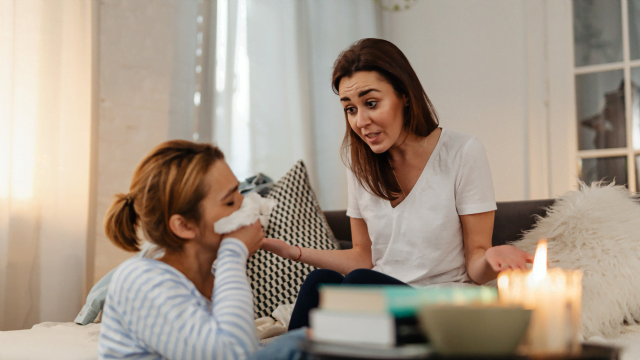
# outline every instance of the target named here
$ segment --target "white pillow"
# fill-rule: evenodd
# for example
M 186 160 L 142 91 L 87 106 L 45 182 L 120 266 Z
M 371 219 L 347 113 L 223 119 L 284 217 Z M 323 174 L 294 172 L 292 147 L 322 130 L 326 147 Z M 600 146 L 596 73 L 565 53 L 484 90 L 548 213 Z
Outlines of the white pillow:
M 533 254 L 538 240 L 544 238 L 548 239 L 548 259 L 550 266 L 571 269 L 581 269 L 583 273 L 582 320 L 582 335 L 586 338 L 593 336 L 616 337 L 621 333 L 625 322 L 632 323 L 640 321 L 640 205 L 624 186 L 606 185 L 596 184 L 589 186 L 581 183 L 579 191 L 568 192 L 558 199 L 548 212 L 546 217 L 539 220 L 536 226 L 514 245 Z

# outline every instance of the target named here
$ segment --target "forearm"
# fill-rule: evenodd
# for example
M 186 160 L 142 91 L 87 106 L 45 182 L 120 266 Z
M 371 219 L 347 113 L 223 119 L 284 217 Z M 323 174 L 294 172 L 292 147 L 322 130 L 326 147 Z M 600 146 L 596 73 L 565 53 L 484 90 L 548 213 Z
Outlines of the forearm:
M 468 256 L 466 262 L 466 266 L 468 274 L 472 281 L 480 285 L 481 285 L 496 278 L 498 273 L 494 271 L 489 263 L 486 259 L 486 249 L 478 249 Z
M 345 275 L 354 270 L 363 268 L 370 269 L 373 267 L 370 253 L 356 248 L 344 250 L 323 250 L 308 248 L 301 248 L 302 254 L 298 261 L 320 268 L 333 270 Z M 297 247 L 293 247 L 291 259 L 296 259 L 300 256 L 300 252 Z
M 213 294 L 213 314 L 217 327 L 216 333 L 218 346 L 230 350 L 239 356 L 242 354 L 247 355 L 257 350 L 259 346 L 257 334 L 254 322 L 254 309 L 253 294 L 246 273 L 246 264 L 249 253 L 245 245 L 237 239 L 228 238 L 223 240 L 218 255 L 218 264 L 216 270 L 216 277 Z

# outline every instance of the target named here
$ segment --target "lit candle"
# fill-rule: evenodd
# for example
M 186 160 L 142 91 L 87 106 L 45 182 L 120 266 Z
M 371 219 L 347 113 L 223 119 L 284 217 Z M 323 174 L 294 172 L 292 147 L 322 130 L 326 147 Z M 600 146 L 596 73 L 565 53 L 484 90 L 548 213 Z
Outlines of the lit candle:
M 581 298 L 581 272 L 557 268 L 547 269 L 547 240 L 540 240 L 536 250 L 532 271 L 512 270 L 501 272 L 498 277 L 498 286 L 500 299 L 504 304 L 519 305 L 532 310 L 532 315 L 525 343 L 521 350 L 527 354 L 533 355 L 542 354 L 562 354 L 579 351 L 580 347 L 578 340 Z

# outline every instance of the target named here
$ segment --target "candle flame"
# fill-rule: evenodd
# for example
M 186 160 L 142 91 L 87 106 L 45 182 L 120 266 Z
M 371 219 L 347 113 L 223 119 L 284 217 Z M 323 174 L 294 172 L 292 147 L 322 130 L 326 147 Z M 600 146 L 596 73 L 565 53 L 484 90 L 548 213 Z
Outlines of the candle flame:
M 529 276 L 529 284 L 533 286 L 539 283 L 543 280 L 547 273 L 547 241 L 543 239 L 544 240 L 540 240 L 537 246 L 532 269 L 531 273 Z

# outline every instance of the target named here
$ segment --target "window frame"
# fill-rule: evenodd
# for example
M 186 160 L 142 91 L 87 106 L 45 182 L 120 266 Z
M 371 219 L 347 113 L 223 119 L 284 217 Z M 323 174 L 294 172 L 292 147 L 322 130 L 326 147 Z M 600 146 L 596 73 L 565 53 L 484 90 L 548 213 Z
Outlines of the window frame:
M 581 160 L 586 159 L 597 159 L 627 156 L 627 188 L 633 193 L 637 192 L 636 167 L 636 156 L 640 156 L 640 148 L 635 150 L 633 142 L 633 119 L 631 77 L 631 70 L 634 68 L 640 68 L 640 60 L 630 60 L 630 54 L 628 4 L 628 0 L 619 0 L 621 4 L 621 15 L 623 60 L 620 62 L 592 65 L 580 66 L 575 66 L 575 61 L 572 61 L 573 69 L 572 76 L 572 80 L 574 84 L 574 100 L 573 105 L 576 106 L 576 100 L 575 77 L 579 75 L 592 74 L 615 70 L 623 70 L 624 84 L 625 110 L 626 138 L 626 147 L 605 149 L 579 150 L 576 142 L 576 150 L 575 167 L 578 177 L 581 173 Z M 571 45 L 572 53 L 575 53 L 575 45 L 573 35 L 573 25 L 575 20 L 573 16 L 573 11 L 574 1 L 571 1 L 571 29 L 572 27 Z M 579 127 L 579 121 L 575 113 L 572 120 L 575 130 L 575 136 L 578 137 Z

